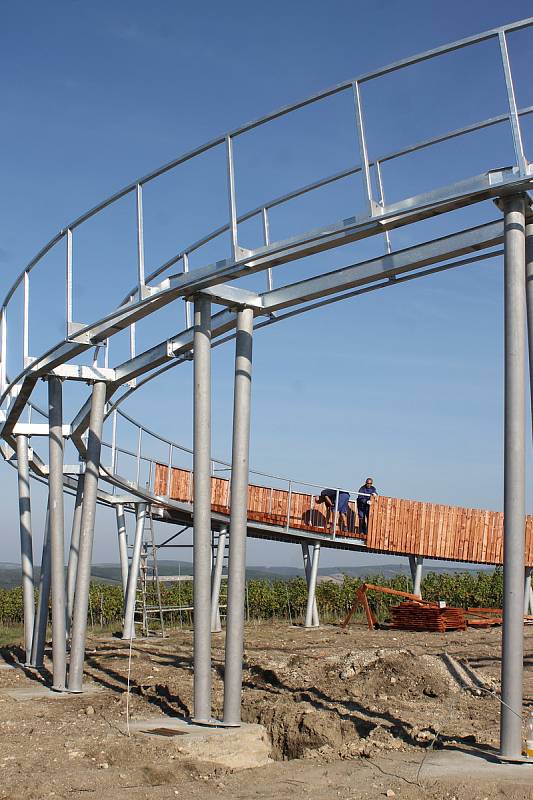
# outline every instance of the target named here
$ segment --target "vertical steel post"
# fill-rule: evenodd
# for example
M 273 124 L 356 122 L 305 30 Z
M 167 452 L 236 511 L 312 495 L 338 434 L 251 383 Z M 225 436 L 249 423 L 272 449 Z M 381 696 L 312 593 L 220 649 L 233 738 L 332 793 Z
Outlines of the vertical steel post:
M 42 668 L 44 663 L 44 654 L 46 639 L 51 578 L 50 528 L 49 521 L 49 508 L 47 507 L 40 572 L 39 589 L 39 594 L 36 613 L 34 623 L 34 628 L 32 640 L 31 665 L 36 668 Z
M 187 300 L 185 300 L 185 324 L 187 329 L 191 327 L 191 303 Z M 183 269 L 184 273 L 189 273 L 189 255 L 185 252 L 183 255 Z
M 127 534 L 124 507 L 123 504 L 120 503 L 115 506 L 117 524 L 118 544 L 121 572 L 121 576 L 124 599 L 125 600 L 128 580 L 128 564 L 127 541 Z
M 362 106 L 359 83 L 355 81 L 352 86 L 359 146 L 359 151 L 361 162 L 361 168 L 365 197 L 369 216 L 373 216 L 374 212 L 374 204 L 370 171 L 363 117 Z
M 193 596 L 194 618 L 194 717 L 199 721 L 209 721 L 211 717 L 211 627 L 211 475 L 210 471 L 211 455 L 211 301 L 204 297 L 196 297 L 194 301 L 194 345 L 193 356 L 194 378 L 194 443 L 193 466 L 194 479 L 193 486 L 194 519 L 193 526 Z
M 142 301 L 145 285 L 144 243 L 143 224 L 142 184 L 137 184 L 136 189 L 136 203 L 137 255 L 138 277 L 138 299 Z
M 530 410 L 533 424 L 533 216 L 531 216 L 531 209 L 525 209 L 529 212 L 529 216 L 526 220 L 525 234 L 526 238 L 525 242 L 526 274 L 526 302 L 527 324 L 527 332 L 529 367 L 530 395 Z M 533 588 L 531 585 L 531 577 L 532 571 L 530 568 L 529 593 L 529 602 L 525 614 L 533 613 Z
M 20 530 L 21 564 L 23 599 L 24 629 L 24 639 L 26 659 L 26 664 L 30 664 L 35 613 L 32 532 L 30 486 L 28 447 L 28 437 L 24 435 L 16 435 L 17 467 L 18 471 L 19 517 Z
M 75 591 L 79 554 L 83 493 L 84 474 L 79 474 L 72 523 L 71 537 L 67 570 L 67 610 L 66 614 L 67 634 L 71 630 Z
M 65 581 L 64 530 L 63 474 L 63 463 L 64 443 L 62 426 L 63 422 L 62 403 L 62 380 L 58 377 L 50 376 L 48 380 L 49 414 L 49 511 L 52 591 L 52 635 L 53 681 L 52 688 L 57 691 L 65 690 L 66 670 L 66 604 Z
M 532 569 L 529 567 L 525 567 L 524 574 L 524 604 L 523 611 L 525 617 L 529 614 L 530 601 L 531 589 L 531 577 Z
M 227 528 L 222 528 L 219 534 L 217 550 L 213 573 L 211 596 L 211 632 L 221 632 L 221 623 L 219 609 L 219 604 L 221 583 L 227 535 Z
M 83 673 L 91 567 L 100 461 L 104 409 L 106 397 L 106 383 L 98 380 L 93 386 L 92 391 L 84 484 L 78 564 L 73 615 L 69 677 L 68 690 L 76 693 L 82 692 Z
M 240 258 L 240 249 L 238 243 L 238 226 L 237 219 L 236 198 L 233 151 L 233 144 L 231 136 L 227 135 L 226 140 L 227 175 L 228 185 L 229 221 L 229 227 L 231 240 L 232 258 L 235 262 Z
M 411 557 L 409 558 L 413 558 L 414 571 L 413 576 L 413 594 L 417 595 L 421 598 L 421 586 L 423 574 L 423 557 L 419 556 Z
M 309 579 L 308 597 L 306 610 L 305 625 L 306 628 L 313 627 L 313 608 L 316 598 L 316 586 L 321 544 L 319 541 L 314 541 L 313 554 L 311 569 Z
M 304 570 L 308 592 L 309 590 L 311 575 L 311 562 L 308 544 L 302 542 L 301 545 L 303 558 Z M 315 596 L 312 613 L 312 627 L 319 627 L 320 622 L 319 621 L 318 611 Z
M 139 503 L 136 508 L 136 527 L 134 544 L 131 562 L 129 569 L 125 603 L 123 634 L 123 639 L 131 639 L 135 638 L 135 610 L 137 585 L 141 556 L 141 552 L 143 540 L 143 535 L 147 504 L 145 503 Z
M 509 116 L 513 141 L 517 163 L 521 175 L 524 176 L 528 174 L 528 164 L 524 152 L 521 134 L 520 121 L 516 102 L 512 74 L 507 45 L 506 34 L 504 31 L 499 31 L 499 41 L 508 100 L 509 110 Z
M 235 363 L 231 484 L 228 586 L 224 690 L 224 724 L 238 726 L 241 721 L 242 664 L 244 644 L 244 616 L 248 495 L 252 366 L 253 310 L 245 307 L 237 312 Z
M 516 196 L 502 199 L 504 217 L 505 367 L 504 452 L 504 589 L 502 655 L 502 694 L 500 736 L 500 753 L 505 758 L 520 758 L 522 751 L 523 653 L 523 589 L 524 567 L 525 487 L 525 231 L 524 198 Z

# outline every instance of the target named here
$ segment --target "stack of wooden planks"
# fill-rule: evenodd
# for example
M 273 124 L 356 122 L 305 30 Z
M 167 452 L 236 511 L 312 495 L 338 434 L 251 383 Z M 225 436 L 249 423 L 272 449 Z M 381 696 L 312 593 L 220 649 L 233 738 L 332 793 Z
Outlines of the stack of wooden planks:
M 437 605 L 423 605 L 417 602 L 404 602 L 399 605 L 391 607 L 391 627 L 396 629 L 416 631 L 443 632 L 450 630 L 465 630 L 466 626 L 464 610 L 460 608 L 445 607 L 440 609 Z

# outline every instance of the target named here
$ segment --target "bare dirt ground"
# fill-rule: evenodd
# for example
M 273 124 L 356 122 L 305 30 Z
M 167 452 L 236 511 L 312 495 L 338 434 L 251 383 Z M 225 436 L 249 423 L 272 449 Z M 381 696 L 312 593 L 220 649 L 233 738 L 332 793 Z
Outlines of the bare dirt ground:
M 498 692 L 501 629 L 433 634 L 367 630 L 358 624 L 345 631 L 331 625 L 314 630 L 267 623 L 246 626 L 243 719 L 264 724 L 271 736 L 274 761 L 267 766 L 236 772 L 215 765 L 197 762 L 179 752 L 179 737 L 125 735 L 129 643 L 109 635 L 89 637 L 86 676 L 102 690 L 92 695 L 66 695 L 19 701 L 4 693 L 11 688 L 35 687 L 38 676 L 20 669 L 0 668 L 0 798 L 112 798 L 118 800 L 142 798 L 284 798 L 299 799 L 396 797 L 482 800 L 495 797 L 533 798 L 533 785 L 523 781 L 496 781 L 452 772 L 437 779 L 425 777 L 424 763 L 432 749 L 471 750 L 480 747 L 491 752 L 498 746 L 499 702 L 491 692 Z M 132 719 L 161 718 L 189 715 L 192 709 L 191 631 L 176 630 L 168 639 L 137 640 L 132 646 L 129 712 Z M 223 634 L 214 634 L 213 715 L 222 715 Z M 533 629 L 526 629 L 525 707 L 533 707 Z M 2 652 L 7 662 L 22 655 L 18 647 L 5 647 Z

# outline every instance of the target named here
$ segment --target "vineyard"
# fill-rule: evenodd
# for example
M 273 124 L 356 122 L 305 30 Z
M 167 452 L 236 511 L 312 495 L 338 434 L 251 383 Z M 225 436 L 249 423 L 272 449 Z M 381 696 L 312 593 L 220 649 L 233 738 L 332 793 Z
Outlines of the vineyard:
M 500 568 L 490 572 L 447 574 L 428 573 L 422 584 L 422 596 L 431 600 L 444 599 L 448 605 L 466 608 L 470 606 L 501 607 L 503 599 L 503 577 Z M 305 614 L 307 591 L 305 580 L 299 577 L 287 581 L 249 580 L 246 585 L 246 617 L 248 621 L 283 619 L 300 622 Z M 362 581 L 355 577 L 344 576 L 343 582 L 323 581 L 316 586 L 316 597 L 320 616 L 325 621 L 335 622 L 341 619 L 353 602 L 355 593 Z M 121 587 L 92 582 L 90 592 L 88 623 L 93 626 L 107 626 L 120 623 L 122 618 L 123 596 Z M 18 625 L 23 621 L 22 589 L 18 587 L 13 589 L 0 589 L 0 624 L 5 627 Z M 163 606 L 184 607 L 192 606 L 192 582 L 188 581 L 169 586 L 161 585 Z M 411 582 L 403 576 L 386 579 L 379 575 L 367 577 L 368 582 L 405 591 L 412 591 Z M 390 606 L 398 603 L 397 598 L 377 595 L 369 600 L 379 619 L 384 619 Z M 175 611 L 165 617 L 170 625 L 189 624 L 191 620 L 190 611 Z M 148 601 L 154 602 L 155 596 Z M 222 606 L 225 599 L 221 596 Z

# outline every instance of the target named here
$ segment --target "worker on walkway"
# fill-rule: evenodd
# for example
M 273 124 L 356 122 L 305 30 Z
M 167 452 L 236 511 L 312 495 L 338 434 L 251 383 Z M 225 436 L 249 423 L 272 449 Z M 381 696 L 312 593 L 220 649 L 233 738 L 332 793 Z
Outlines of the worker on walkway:
M 345 491 L 325 488 L 321 492 L 320 496 L 315 496 L 315 504 L 325 503 L 326 507 L 326 529 L 329 529 L 332 513 L 335 513 L 335 507 L 338 495 L 337 511 L 341 530 L 348 530 L 347 518 L 349 503 L 349 493 Z
M 367 535 L 368 521 L 372 499 L 373 496 L 377 494 L 377 490 L 373 484 L 373 478 L 367 478 L 364 484 L 359 488 L 357 502 L 357 506 L 359 521 L 359 530 L 360 534 Z

